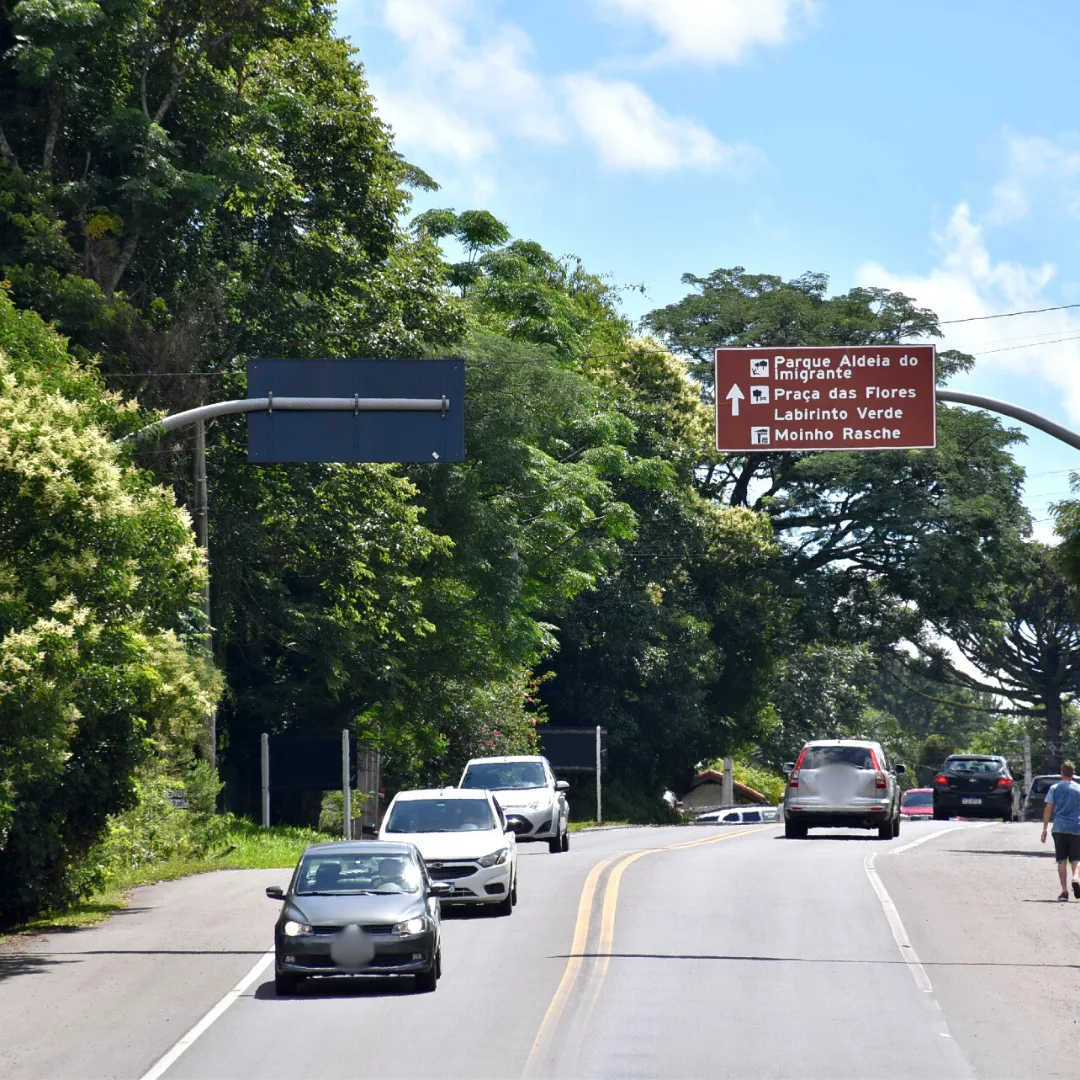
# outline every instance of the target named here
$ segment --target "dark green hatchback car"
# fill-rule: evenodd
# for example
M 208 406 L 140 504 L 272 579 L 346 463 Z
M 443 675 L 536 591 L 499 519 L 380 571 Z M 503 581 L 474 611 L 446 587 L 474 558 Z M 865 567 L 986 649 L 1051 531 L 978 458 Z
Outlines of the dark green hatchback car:
M 302 980 L 308 977 L 354 975 L 412 975 L 418 991 L 433 991 L 441 974 L 441 924 L 439 894 L 447 887 L 430 879 L 418 850 L 413 844 L 376 841 L 345 841 L 309 846 L 302 854 L 287 890 L 274 886 L 266 889 L 267 896 L 284 902 L 275 930 L 275 989 L 280 996 L 293 993 Z

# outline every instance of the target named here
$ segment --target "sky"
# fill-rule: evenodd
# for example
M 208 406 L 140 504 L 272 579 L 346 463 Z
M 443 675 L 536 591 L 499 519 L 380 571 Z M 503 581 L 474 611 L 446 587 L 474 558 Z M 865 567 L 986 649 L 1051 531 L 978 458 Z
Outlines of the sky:
M 633 318 L 688 293 L 680 277 L 734 266 L 790 278 L 808 271 L 826 272 L 834 293 L 862 284 L 900 290 L 948 321 L 1076 303 L 1072 309 L 945 325 L 940 347 L 958 347 L 977 356 L 977 365 L 950 388 L 1008 400 L 1080 430 L 1080 66 L 1075 61 L 1080 5 L 1072 0 L 534 0 L 338 0 L 338 32 L 352 40 L 400 153 L 434 177 L 442 190 L 416 199 L 415 208 L 488 209 L 518 237 L 536 240 L 556 255 L 578 255 L 587 267 L 623 289 L 624 310 Z M 1080 469 L 1080 453 L 1027 428 L 1028 443 L 1014 452 L 1028 474 L 1025 493 L 1039 539 L 1052 540 L 1051 503 L 1069 494 L 1069 472 Z

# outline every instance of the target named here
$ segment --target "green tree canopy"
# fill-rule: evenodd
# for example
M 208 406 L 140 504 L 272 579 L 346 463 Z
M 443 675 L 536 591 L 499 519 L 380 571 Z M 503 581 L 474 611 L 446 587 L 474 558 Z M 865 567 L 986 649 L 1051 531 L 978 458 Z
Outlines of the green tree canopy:
M 219 687 L 198 643 L 202 627 L 199 600 L 205 569 L 191 538 L 190 519 L 176 508 L 170 495 L 133 469 L 101 423 L 121 408 L 93 376 L 79 370 L 61 341 L 34 313 L 18 312 L 5 292 L 0 291 L 0 927 L 72 898 L 90 883 L 78 863 L 99 838 L 108 815 L 126 808 L 133 795 L 133 770 L 160 742 L 195 741 L 202 716 Z

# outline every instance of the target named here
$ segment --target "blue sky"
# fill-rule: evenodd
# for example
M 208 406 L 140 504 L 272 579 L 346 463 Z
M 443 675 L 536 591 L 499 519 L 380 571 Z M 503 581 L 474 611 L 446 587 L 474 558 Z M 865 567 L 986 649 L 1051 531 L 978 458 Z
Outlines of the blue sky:
M 1075 60 L 1080 4 L 1070 0 L 611 0 L 339 0 L 338 30 L 357 46 L 384 119 L 394 128 L 399 149 L 443 185 L 416 205 L 490 209 L 518 236 L 534 239 L 556 254 L 574 254 L 618 285 L 646 287 L 625 293 L 625 310 L 634 317 L 685 295 L 679 276 L 735 265 L 788 277 L 810 270 L 827 272 L 836 292 L 861 284 L 900 289 L 948 320 L 1080 302 L 1080 67 Z M 1080 313 L 1079 309 L 954 325 L 943 344 L 963 347 L 979 356 L 977 368 L 953 387 L 1010 400 L 1080 429 Z M 1046 436 L 1031 432 L 1016 456 L 1028 470 L 1027 496 L 1040 538 L 1050 537 L 1048 503 L 1068 493 L 1068 471 L 1080 468 L 1080 455 Z

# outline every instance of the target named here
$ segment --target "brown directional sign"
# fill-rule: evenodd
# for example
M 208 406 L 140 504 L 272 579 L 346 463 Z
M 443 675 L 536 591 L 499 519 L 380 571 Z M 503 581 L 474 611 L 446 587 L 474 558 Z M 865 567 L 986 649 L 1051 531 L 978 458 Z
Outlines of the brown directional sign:
M 716 348 L 716 449 L 738 453 L 781 451 L 930 448 L 936 446 L 935 382 L 935 348 L 929 345 L 907 346 Z

